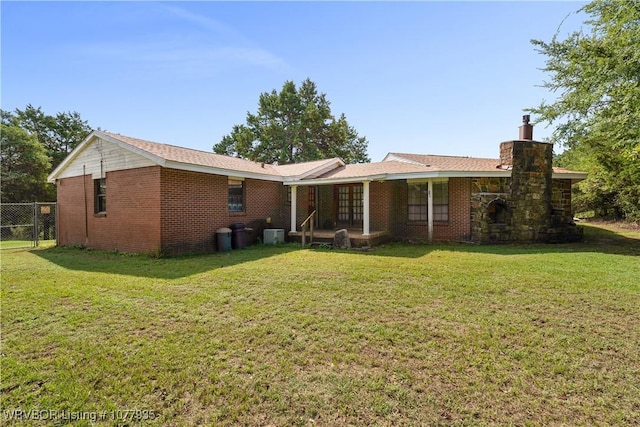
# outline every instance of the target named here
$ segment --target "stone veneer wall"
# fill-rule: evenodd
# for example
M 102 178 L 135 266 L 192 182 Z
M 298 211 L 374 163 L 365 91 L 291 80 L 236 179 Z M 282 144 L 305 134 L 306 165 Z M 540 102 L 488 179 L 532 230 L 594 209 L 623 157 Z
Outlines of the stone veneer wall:
M 582 231 L 573 224 L 571 208 L 571 180 L 552 180 L 552 145 L 529 140 L 505 141 L 500 146 L 500 154 L 501 168 L 511 170 L 511 178 L 472 178 L 471 201 L 471 219 L 472 239 L 483 243 L 506 242 L 547 242 L 580 240 Z M 493 218 L 488 208 L 493 203 L 506 211 L 498 222 Z
M 517 140 L 500 143 L 500 157 L 501 167 L 511 170 L 511 178 L 473 178 L 472 183 L 472 238 L 483 243 L 514 242 L 539 242 L 547 240 L 547 232 L 551 226 L 552 200 L 552 145 L 528 140 Z M 488 209 L 491 203 L 495 203 L 507 212 L 498 223 L 492 219 Z
M 571 188 L 572 183 L 570 179 L 554 179 L 552 182 L 552 203 L 551 226 L 547 232 L 547 240 L 550 242 L 568 242 L 581 240 L 583 236 L 583 229 L 577 226 L 573 220 L 573 212 L 571 204 L 572 191 Z
M 546 234 L 551 225 L 552 165 L 553 146 L 551 144 L 532 141 L 509 141 L 501 144 L 501 153 L 503 148 L 511 147 L 512 174 L 511 181 L 511 199 L 513 206 L 511 217 L 512 227 L 512 239 L 518 241 L 538 242 L 547 240 Z
M 491 202 L 498 201 L 504 202 L 511 211 L 515 205 L 510 201 L 511 187 L 511 178 L 491 177 L 471 178 L 471 230 L 472 240 L 483 242 L 506 242 L 511 240 L 512 226 L 510 222 L 498 223 L 492 222 L 487 208 Z

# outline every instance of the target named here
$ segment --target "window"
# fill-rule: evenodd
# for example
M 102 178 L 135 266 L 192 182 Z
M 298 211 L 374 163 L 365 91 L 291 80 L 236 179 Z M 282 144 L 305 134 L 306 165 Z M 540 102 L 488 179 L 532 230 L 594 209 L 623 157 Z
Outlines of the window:
M 106 181 L 105 177 L 100 179 L 94 179 L 94 213 L 106 213 Z
M 428 183 L 408 183 L 408 221 L 423 222 L 428 221 Z M 448 221 L 448 210 L 449 204 L 448 185 L 447 181 L 433 182 L 433 220 L 436 222 L 444 222 Z
M 427 195 L 428 187 L 427 183 L 408 183 L 408 221 L 427 221 Z
M 229 212 L 244 212 L 244 181 L 240 180 L 230 179 L 228 181 L 228 206 Z
M 448 189 L 448 181 L 443 181 L 441 182 L 433 182 L 433 220 L 436 222 L 444 222 L 448 221 L 449 194 Z

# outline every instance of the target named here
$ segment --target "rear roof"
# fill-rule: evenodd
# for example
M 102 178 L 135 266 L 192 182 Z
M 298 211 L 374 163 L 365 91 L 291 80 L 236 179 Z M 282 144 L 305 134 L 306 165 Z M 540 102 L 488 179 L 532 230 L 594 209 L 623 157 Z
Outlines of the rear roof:
M 123 148 L 144 156 L 157 164 L 172 168 L 196 170 L 211 173 L 223 173 L 230 176 L 263 177 L 268 180 L 284 181 L 289 183 L 311 181 L 316 182 L 355 179 L 396 179 L 416 177 L 420 178 L 436 176 L 481 176 L 485 173 L 492 176 L 509 174 L 508 169 L 501 167 L 499 159 L 401 153 L 389 153 L 381 162 L 346 165 L 341 159 L 336 158 L 286 165 L 272 165 L 224 155 L 145 140 L 103 131 L 94 131 L 48 176 L 51 183 L 85 147 L 97 138 L 109 140 Z M 584 179 L 585 173 L 559 168 L 553 168 L 554 174 L 562 175 L 568 178 Z
M 431 170 L 448 171 L 494 171 L 500 168 L 500 159 L 479 158 L 456 156 L 429 155 L 402 153 L 389 153 L 382 162 L 392 161 L 405 161 L 411 163 L 419 164 L 431 168 Z
M 171 145 L 144 140 L 107 132 L 100 132 L 105 135 L 158 157 L 169 161 L 187 164 L 205 166 L 233 171 L 257 173 L 266 175 L 281 176 L 275 166 L 224 155 Z

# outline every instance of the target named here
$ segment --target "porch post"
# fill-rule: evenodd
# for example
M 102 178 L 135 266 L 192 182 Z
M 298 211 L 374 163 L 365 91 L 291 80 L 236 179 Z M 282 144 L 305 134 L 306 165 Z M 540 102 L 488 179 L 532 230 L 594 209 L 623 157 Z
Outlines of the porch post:
M 428 240 L 430 244 L 433 240 L 433 181 L 428 179 Z
M 370 202 L 369 181 L 363 181 L 363 236 L 368 236 L 370 233 Z
M 296 233 L 296 229 L 297 225 L 296 226 L 297 218 L 297 185 L 291 185 L 291 231 Z

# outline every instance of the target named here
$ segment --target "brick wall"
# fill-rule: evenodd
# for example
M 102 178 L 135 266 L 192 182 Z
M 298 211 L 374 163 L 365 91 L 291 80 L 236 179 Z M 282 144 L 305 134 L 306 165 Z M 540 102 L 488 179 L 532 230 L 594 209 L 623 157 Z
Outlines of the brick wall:
M 283 184 L 276 182 L 248 179 L 244 181 L 245 201 L 244 199 L 245 213 L 228 213 L 228 177 L 224 176 L 170 169 L 163 169 L 162 178 L 162 252 L 169 254 L 211 252 L 215 250 L 215 231 L 220 228 L 229 226 L 233 223 L 243 223 L 254 230 L 247 235 L 249 242 L 254 243 L 261 234 L 266 225 L 266 220 L 269 216 L 272 220 L 271 227 L 281 228 L 282 210 Z
M 94 214 L 94 184 L 90 175 L 84 177 L 87 196 L 87 220 L 88 237 L 85 232 L 85 211 L 83 177 L 66 178 L 58 181 L 59 245 L 84 245 L 99 250 L 117 250 L 122 252 L 164 254 L 174 255 L 187 253 L 210 252 L 215 250 L 215 230 L 239 222 L 255 229 L 247 235 L 249 241 L 254 242 L 261 236 L 268 217 L 272 218 L 272 227 L 283 228 L 289 210 L 282 202 L 287 198 L 282 183 L 249 179 L 245 180 L 245 212 L 229 214 L 228 209 L 228 178 L 224 176 L 154 167 L 107 172 L 107 214 Z
M 84 181 L 82 176 L 77 177 L 65 178 L 58 181 L 56 186 L 57 194 L 57 215 L 58 219 L 57 230 L 57 236 L 58 244 L 62 246 L 87 245 L 88 241 L 86 234 L 85 221 L 86 217 L 85 212 L 85 203 L 83 183 L 86 181 L 88 195 L 86 200 L 91 203 L 88 207 L 90 215 L 93 215 L 93 183 L 90 176 Z
M 59 244 L 64 246 L 83 245 L 99 250 L 115 250 L 127 252 L 157 253 L 160 249 L 160 202 L 159 166 L 110 172 L 106 173 L 107 195 L 106 214 L 94 214 L 94 181 L 90 175 L 83 176 L 86 187 L 86 212 L 85 208 L 85 187 L 83 187 L 83 177 L 62 178 L 57 185 L 58 200 L 59 236 Z
M 470 178 L 451 178 L 449 181 L 449 221 L 448 225 L 434 223 L 434 239 L 450 241 L 469 240 L 471 236 L 470 232 L 471 228 L 470 221 L 470 210 L 471 188 Z
M 422 240 L 426 241 L 428 237 L 428 223 L 410 223 L 407 218 L 407 184 L 405 180 L 396 181 L 370 182 L 370 231 L 388 231 L 391 238 Z M 434 239 L 442 241 L 469 240 L 470 236 L 470 178 L 451 178 L 449 182 L 449 221 L 440 223 L 434 221 Z M 318 186 L 319 202 L 320 228 L 333 229 L 335 225 L 334 185 Z M 298 191 L 298 199 L 297 203 L 298 223 L 302 222 L 306 216 L 308 191 L 306 186 L 299 186 Z
M 222 227 L 228 227 L 230 223 L 228 208 L 228 178 L 224 176 L 170 169 L 163 168 L 161 180 L 161 216 L 162 252 L 168 254 L 176 254 L 206 252 L 212 252 L 215 248 L 215 230 Z
M 370 231 L 389 231 L 392 223 L 392 209 L 391 209 L 393 197 L 393 181 L 386 181 L 382 182 L 370 182 Z
M 449 217 L 447 222 L 434 222 L 434 241 L 454 241 L 470 239 L 470 178 L 452 178 L 448 180 L 449 194 Z M 389 202 L 390 209 L 388 217 L 389 225 L 388 229 L 396 238 L 424 241 L 428 240 L 428 222 L 408 222 L 408 186 L 405 180 L 386 182 L 387 188 L 387 194 L 386 198 Z
M 258 238 L 262 239 L 264 228 L 283 228 L 285 232 L 289 230 L 290 218 L 290 205 L 286 204 L 287 191 L 283 184 L 278 182 L 249 179 L 245 180 L 245 192 L 246 197 L 245 206 L 245 215 L 232 214 L 231 219 L 235 222 L 242 222 L 253 229 L 253 232 L 249 233 L 249 240 L 253 243 L 257 242 Z M 271 218 L 271 224 L 267 225 L 266 218 Z

